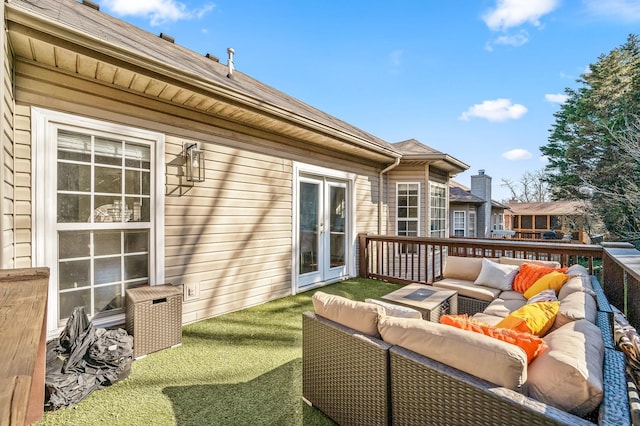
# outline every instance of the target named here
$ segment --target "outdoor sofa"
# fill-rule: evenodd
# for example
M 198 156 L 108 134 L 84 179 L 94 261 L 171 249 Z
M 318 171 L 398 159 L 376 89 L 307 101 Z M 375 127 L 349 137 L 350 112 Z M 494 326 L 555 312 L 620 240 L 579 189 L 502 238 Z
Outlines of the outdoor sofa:
M 574 268 L 574 286 L 578 281 L 585 286 L 583 292 L 596 300 L 586 319 L 567 308 L 560 321 L 565 323 L 543 338 L 553 347 L 553 335 L 572 338 L 583 333 L 588 356 L 600 359 L 591 364 L 602 369 L 600 378 L 587 377 L 585 382 L 600 381 L 601 391 L 599 395 L 591 389 L 594 383 L 579 383 L 574 392 L 565 390 L 566 395 L 584 394 L 587 402 L 576 411 L 584 411 L 591 403 L 595 406 L 579 416 L 531 396 L 527 387 L 527 372 L 538 359 L 534 359 L 529 366 L 524 351 L 514 345 L 471 331 L 412 318 L 395 318 L 385 307 L 374 303 L 358 302 L 318 292 L 313 296 L 315 312 L 303 313 L 303 397 L 340 425 L 406 425 L 551 424 L 578 425 L 582 424 L 621 425 L 630 424 L 624 354 L 614 348 L 612 336 L 612 311 L 596 278 Z M 491 313 L 501 312 L 492 302 L 476 304 L 492 311 L 466 312 L 489 321 Z M 496 346 L 500 353 L 495 362 L 484 360 L 483 350 Z M 426 336 L 426 340 L 418 343 L 425 347 L 416 350 L 416 336 Z M 537 358 L 551 357 L 552 347 Z M 571 386 L 573 378 L 557 386 Z M 522 373 L 517 371 L 518 363 L 524 364 Z M 494 300 L 500 300 L 501 291 Z

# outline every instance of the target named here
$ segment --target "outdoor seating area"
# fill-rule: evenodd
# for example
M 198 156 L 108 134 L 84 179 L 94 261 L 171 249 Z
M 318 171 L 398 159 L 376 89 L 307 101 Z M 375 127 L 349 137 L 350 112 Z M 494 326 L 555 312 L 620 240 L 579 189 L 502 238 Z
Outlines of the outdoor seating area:
M 443 288 L 461 290 L 458 304 L 467 308 L 464 316 L 453 315 L 447 320 L 417 319 L 409 314 L 410 308 L 358 302 L 319 292 L 313 296 L 315 312 L 303 313 L 303 396 L 339 424 L 357 424 L 364 419 L 367 424 L 393 425 L 442 424 L 631 424 L 624 354 L 614 348 L 613 312 L 597 279 L 579 264 L 563 270 L 564 279 L 555 302 L 534 300 L 528 303 L 516 290 L 497 290 L 492 303 L 468 303 L 470 289 L 475 286 L 480 298 L 493 288 L 476 284 L 487 262 L 480 258 L 451 258 L 445 269 L 450 281 Z M 506 317 L 537 305 L 554 306 L 558 309 L 547 316 L 544 327 L 549 331 L 527 329 L 528 333 L 506 333 Z M 511 272 L 526 268 L 515 264 L 540 266 L 540 272 L 551 267 L 504 258 L 491 261 L 492 265 L 509 265 Z M 531 325 L 538 320 L 537 314 L 527 314 L 524 318 Z M 529 345 L 537 340 L 544 347 L 540 352 Z M 443 290 L 423 285 L 427 294 Z M 486 307 L 485 312 L 468 310 L 470 306 Z M 557 272 L 548 272 L 554 279 Z M 524 331 L 519 325 L 513 330 Z

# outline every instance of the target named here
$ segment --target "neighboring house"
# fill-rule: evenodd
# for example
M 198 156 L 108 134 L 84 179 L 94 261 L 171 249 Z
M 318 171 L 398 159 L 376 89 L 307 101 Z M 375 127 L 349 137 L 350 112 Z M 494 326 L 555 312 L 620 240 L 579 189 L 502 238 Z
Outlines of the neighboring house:
M 123 297 L 126 289 L 149 283 L 184 285 L 183 324 L 255 305 L 355 275 L 357 270 L 356 235 L 363 232 L 447 236 L 448 178 L 468 168 L 463 162 L 410 140 L 394 146 L 251 78 L 233 68 L 233 50 L 225 66 L 212 55 L 200 55 L 174 43 L 170 37 L 153 35 L 74 0 L 10 0 L 0 9 L 6 30 L 1 32 L 0 111 L 2 130 L 0 209 L 2 221 L 0 264 L 5 268 L 44 266 L 51 268 L 47 331 L 54 336 L 76 306 L 83 306 L 98 326 L 121 324 L 124 320 Z
M 589 243 L 589 225 L 585 211 L 587 201 L 558 201 L 529 203 L 509 202 L 511 227 L 516 233 L 516 238 L 533 239 L 561 239 L 585 243 Z
M 489 238 L 500 237 L 508 227 L 505 226 L 505 213 L 508 209 L 508 206 L 491 199 L 492 178 L 485 174 L 485 170 L 479 170 L 478 174 L 471 177 L 471 189 L 454 181 L 450 181 L 449 190 L 449 212 L 450 218 L 449 235 L 456 237 L 479 238 Z
M 400 162 L 396 167 L 387 172 L 388 176 L 386 192 L 392 195 L 388 198 L 389 206 L 389 214 L 388 229 L 384 233 L 405 236 L 411 236 L 444 237 L 448 236 L 449 220 L 448 216 L 449 194 L 447 190 L 449 183 L 449 178 L 468 169 L 468 165 L 449 155 L 427 146 L 414 139 L 392 144 L 402 155 Z

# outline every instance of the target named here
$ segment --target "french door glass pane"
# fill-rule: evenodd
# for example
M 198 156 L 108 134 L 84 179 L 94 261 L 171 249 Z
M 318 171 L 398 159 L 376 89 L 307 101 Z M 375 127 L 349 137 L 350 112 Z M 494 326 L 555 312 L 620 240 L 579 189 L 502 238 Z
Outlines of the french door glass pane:
M 319 195 L 319 185 L 314 183 L 300 182 L 300 274 L 318 271 L 318 252 L 318 231 L 317 227 L 318 223 Z
M 345 225 L 346 203 L 346 188 L 330 186 L 330 222 L 329 226 L 330 236 L 330 245 L 331 267 L 345 266 Z

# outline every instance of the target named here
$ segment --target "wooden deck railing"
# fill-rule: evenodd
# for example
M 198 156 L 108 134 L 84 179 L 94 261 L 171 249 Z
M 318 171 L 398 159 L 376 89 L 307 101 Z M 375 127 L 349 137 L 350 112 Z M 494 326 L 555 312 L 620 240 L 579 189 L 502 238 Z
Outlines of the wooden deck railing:
M 359 276 L 401 283 L 415 282 L 429 284 L 441 279 L 446 255 L 474 257 L 497 257 L 504 256 L 535 260 L 554 260 L 565 266 L 580 263 L 599 279 L 611 303 L 626 314 L 628 322 L 640 330 L 640 252 L 629 243 L 605 243 L 601 245 L 567 244 L 552 242 L 538 242 L 486 239 L 407 237 L 359 234 Z

